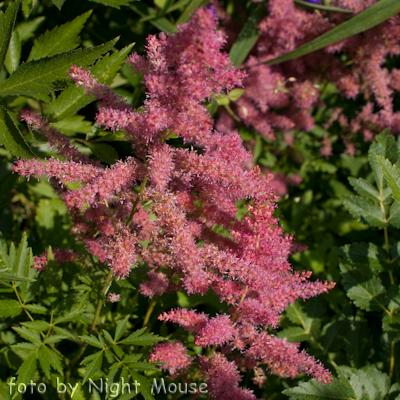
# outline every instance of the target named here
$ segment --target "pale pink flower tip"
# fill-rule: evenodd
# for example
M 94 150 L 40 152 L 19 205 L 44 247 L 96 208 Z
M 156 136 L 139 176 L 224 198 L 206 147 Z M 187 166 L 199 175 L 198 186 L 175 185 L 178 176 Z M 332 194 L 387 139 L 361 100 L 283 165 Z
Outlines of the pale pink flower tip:
M 155 345 L 150 357 L 149 362 L 161 362 L 166 363 L 159 366 L 163 370 L 168 370 L 171 375 L 175 375 L 179 370 L 185 370 L 191 365 L 192 359 L 186 352 L 186 347 L 180 342 L 178 341 L 174 343 L 163 343 Z
M 120 294 L 113 293 L 109 293 L 107 297 L 107 301 L 113 303 L 117 302 L 121 300 L 121 298 Z

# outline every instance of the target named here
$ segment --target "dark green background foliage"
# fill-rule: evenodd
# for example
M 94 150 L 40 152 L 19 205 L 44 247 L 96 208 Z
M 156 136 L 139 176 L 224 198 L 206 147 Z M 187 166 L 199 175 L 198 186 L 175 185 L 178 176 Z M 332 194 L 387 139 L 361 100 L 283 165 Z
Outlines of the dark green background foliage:
M 47 383 L 47 392 L 42 395 L 36 393 L 28 398 L 54 399 L 58 397 L 55 388 L 57 377 L 72 384 L 102 377 L 113 381 L 121 377 L 139 380 L 141 394 L 147 399 L 153 398 L 148 388 L 152 378 L 164 376 L 155 366 L 147 361 L 152 344 L 173 333 L 175 338 L 181 336 L 193 356 L 202 350 L 193 344 L 194 338 L 157 320 L 157 315 L 174 307 L 193 307 L 211 314 L 221 311 L 221 305 L 211 293 L 206 296 L 166 295 L 154 302 L 138 296 L 137 289 L 146 272 L 144 266 L 134 270 L 128 280 L 113 282 L 110 291 L 121 293 L 121 301 L 103 308 L 96 327 L 91 327 L 100 300 L 101 306 L 107 288 L 104 279 L 108 271 L 82 249 L 70 234 L 71 222 L 66 208 L 46 180 L 20 180 L 10 170 L 15 157 L 48 157 L 53 155 L 45 141 L 19 121 L 18 112 L 27 106 L 43 114 L 84 152 L 110 164 L 131 152 L 121 133 L 104 132 L 92 123 L 96 108 L 93 99 L 71 84 L 65 71 L 73 64 L 90 66 L 93 73 L 135 107 L 142 105 L 144 93 L 141 81 L 124 62 L 133 48 L 141 54 L 147 35 L 163 31 L 174 32 L 177 24 L 187 21 L 193 11 L 205 2 L 197 0 L 136 1 L 122 0 L 74 1 L 76 0 L 1 2 L 0 29 L 0 95 L 0 141 L 6 147 L 0 149 L 0 318 L 0 399 L 10 399 L 5 381 L 16 375 L 19 382 L 34 381 Z M 276 213 L 286 231 L 310 249 L 294 255 L 291 260 L 295 270 L 313 269 L 315 279 L 334 281 L 338 284 L 330 293 L 308 301 L 294 304 L 284 313 L 277 335 L 296 342 L 333 372 L 334 383 L 323 386 L 301 375 L 296 381 L 270 376 L 262 389 L 252 385 L 251 374 L 243 375 L 243 384 L 265 399 L 293 398 L 298 399 L 400 399 L 400 346 L 397 341 L 400 329 L 400 184 L 400 142 L 384 131 L 371 146 L 358 137 L 355 157 L 342 154 L 344 149 L 338 140 L 341 132 L 333 126 L 329 133 L 333 141 L 333 155 L 328 160 L 320 155 L 320 141 L 327 132 L 322 127 L 334 107 L 342 106 L 350 119 L 363 103 L 362 99 L 344 104 L 334 87 L 328 86 L 322 95 L 328 108 L 314 111 L 316 128 L 309 134 L 296 130 L 294 146 L 288 147 L 278 132 L 276 142 L 270 142 L 242 125 L 240 132 L 246 146 L 253 151 L 255 163 L 276 173 L 299 174 L 303 181 L 281 198 Z M 231 60 L 238 66 L 246 58 L 259 35 L 257 23 L 264 15 L 263 8 L 250 2 L 229 0 L 222 4 L 242 31 L 230 50 Z M 41 254 L 51 248 L 69 248 L 86 255 L 82 259 L 59 267 L 53 260 L 41 274 L 31 268 L 33 256 Z M 347 22 L 364 30 L 400 11 L 398 1 L 383 0 L 371 11 Z M 340 29 L 287 57 L 294 58 L 350 35 L 348 24 Z M 237 100 L 243 91 L 237 90 L 210 103 L 210 113 Z M 78 387 L 73 399 L 105 398 Z M 141 328 L 147 313 L 149 317 L 147 328 Z M 118 397 L 128 400 L 134 395 Z

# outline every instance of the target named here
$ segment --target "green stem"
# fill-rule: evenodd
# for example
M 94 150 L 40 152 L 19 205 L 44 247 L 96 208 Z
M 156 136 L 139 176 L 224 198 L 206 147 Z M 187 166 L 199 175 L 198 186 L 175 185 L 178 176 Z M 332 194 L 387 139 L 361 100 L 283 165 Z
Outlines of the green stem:
M 140 200 L 141 194 L 142 194 L 147 183 L 148 177 L 147 175 L 143 180 L 138 194 L 136 199 L 133 204 L 131 213 L 126 224 L 128 226 L 130 225 L 133 219 L 133 217 L 137 211 L 137 207 Z
M 155 299 L 152 299 L 147 310 L 145 317 L 143 321 L 143 323 L 142 327 L 143 327 L 147 326 L 148 322 L 151 315 L 157 302 Z
M 95 314 L 91 328 L 93 330 L 95 330 L 97 325 L 98 320 L 100 315 L 103 304 L 103 300 L 101 297 L 98 301 L 96 308 Z M 106 286 L 103 288 L 102 293 L 105 297 L 111 285 L 113 279 L 112 275 L 112 271 L 109 271 L 109 272 L 106 279 Z
M 394 371 L 395 359 L 395 342 L 396 341 L 392 340 L 391 345 L 391 355 L 390 362 L 389 379 L 389 383 L 391 383 Z

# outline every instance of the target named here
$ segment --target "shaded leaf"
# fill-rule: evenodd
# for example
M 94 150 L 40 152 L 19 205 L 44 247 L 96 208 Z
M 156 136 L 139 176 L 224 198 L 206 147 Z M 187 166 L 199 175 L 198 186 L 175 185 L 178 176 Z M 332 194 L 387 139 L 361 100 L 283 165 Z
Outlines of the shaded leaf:
M 351 195 L 343 196 L 343 204 L 355 218 L 357 218 L 362 222 L 369 225 L 380 228 L 384 228 L 387 224 L 384 212 L 379 205 L 365 198 L 358 196 Z
M 124 320 L 118 321 L 116 328 L 114 339 L 115 342 L 118 342 L 119 340 L 124 334 L 127 328 L 127 324 L 129 320 L 129 316 L 128 316 L 123 319 Z
M 144 333 L 146 329 L 146 327 L 145 327 L 136 331 L 120 342 L 122 344 L 138 345 L 140 346 L 151 345 L 156 342 L 161 341 L 166 339 L 152 333 Z
M 107 144 L 103 143 L 94 143 L 86 142 L 86 146 L 90 148 L 95 156 L 108 164 L 114 164 L 119 158 L 117 151 L 111 146 Z
M 56 27 L 50 31 L 47 31 L 36 40 L 35 41 L 30 53 L 27 61 L 36 60 L 45 57 L 49 57 L 53 55 L 62 53 L 76 48 L 79 43 L 79 34 L 84 24 L 92 13 L 92 11 L 90 10 L 71 21 Z
M 390 161 L 381 156 L 377 155 L 376 157 L 379 164 L 382 168 L 383 174 L 388 184 L 391 189 L 393 198 L 399 202 L 400 202 L 400 169 L 396 165 L 392 165 Z
M 56 90 L 66 86 L 66 80 L 68 76 L 67 70 L 74 64 L 81 66 L 84 68 L 91 64 L 103 54 L 110 50 L 114 46 L 118 39 L 117 38 L 107 43 L 93 48 L 75 50 L 45 58 L 38 60 L 34 60 L 23 64 L 7 79 L 0 83 L 0 96 L 13 95 L 29 95 L 37 93 L 47 93 L 53 90 Z
M 20 314 L 23 311 L 19 302 L 15 300 L 0 300 L 0 317 L 6 318 L 7 317 L 15 317 Z
M 12 34 L 5 60 L 4 64 L 9 74 L 13 74 L 12 73 L 18 66 L 20 62 L 21 54 L 21 42 L 18 30 L 14 30 Z
M 351 177 L 348 178 L 348 179 L 353 188 L 356 190 L 359 195 L 367 197 L 375 202 L 380 203 L 380 198 L 379 200 L 380 195 L 379 191 L 371 184 L 367 181 L 362 178 L 358 178 L 358 179 Z
M 239 67 L 247 57 L 254 45 L 258 39 L 261 33 L 258 27 L 259 22 L 266 16 L 267 12 L 266 8 L 265 1 L 263 1 L 257 5 L 253 13 L 247 20 L 239 34 L 235 42 L 231 48 L 229 54 L 231 60 L 235 67 Z
M 4 62 L 14 26 L 20 2 L 19 0 L 16 0 L 8 6 L 6 12 L 0 12 L 0 70 Z
M 15 156 L 18 158 L 30 159 L 36 156 L 35 155 L 25 140 L 22 134 L 11 117 L 6 109 L 0 106 L 0 144 L 2 145 Z

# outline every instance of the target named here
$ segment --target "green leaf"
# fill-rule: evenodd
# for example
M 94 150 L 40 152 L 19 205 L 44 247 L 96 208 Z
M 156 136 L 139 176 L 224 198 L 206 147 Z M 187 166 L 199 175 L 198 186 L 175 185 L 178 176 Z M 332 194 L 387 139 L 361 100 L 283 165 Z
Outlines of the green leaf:
M 117 38 L 107 43 L 93 48 L 75 50 L 45 58 L 38 60 L 34 60 L 21 65 L 9 78 L 0 83 L 0 96 L 15 95 L 29 95 L 37 93 L 49 93 L 50 91 L 60 89 L 66 85 L 66 80 L 68 75 L 67 70 L 74 64 L 85 67 L 91 64 L 103 54 L 110 50 L 114 46 L 118 39 Z
M 110 388 L 111 386 L 111 385 L 114 381 L 114 379 L 118 371 L 121 367 L 121 365 L 117 362 L 113 364 L 112 365 L 109 369 L 109 372 L 107 376 L 109 385 Z
M 79 44 L 79 34 L 92 12 L 91 10 L 66 23 L 56 27 L 50 31 L 47 31 L 35 41 L 30 53 L 27 61 L 36 60 L 44 57 L 48 57 L 75 49 Z
M 18 158 L 30 159 L 36 156 L 35 155 L 25 140 L 22 134 L 11 117 L 6 109 L 0 106 L 0 144 L 2 145 L 15 156 Z
M 310 334 L 306 332 L 305 331 L 302 327 L 290 327 L 288 328 L 281 330 L 283 331 L 278 332 L 277 337 L 280 338 L 285 338 L 290 342 L 301 342 L 306 340 L 310 338 Z
M 385 21 L 400 12 L 400 3 L 396 0 L 382 0 L 352 18 L 306 44 L 301 46 L 295 50 L 282 56 L 263 63 L 267 65 L 273 65 L 294 59 L 303 56 L 347 38 L 367 30 Z
M 79 336 L 80 339 L 89 344 L 92 346 L 99 348 L 103 348 L 106 347 L 105 343 L 103 338 L 99 336 L 97 339 L 94 335 L 89 335 L 91 336 Z
M 36 2 L 36 0 L 22 0 L 22 10 L 24 14 L 24 15 L 27 19 L 31 13 Z
M 372 272 L 377 273 L 382 272 L 386 266 L 386 262 L 389 258 L 387 253 L 379 247 L 372 243 L 364 243 L 354 243 L 350 245 L 346 245 L 340 249 L 339 254 L 340 256 L 344 257 L 349 261 L 354 264 L 365 264 L 369 267 Z
M 376 157 L 378 162 L 382 169 L 385 178 L 388 184 L 392 191 L 392 195 L 394 199 L 400 202 L 400 169 L 396 165 L 392 165 L 390 161 L 386 159 L 381 156 L 377 155 Z
M 125 6 L 129 4 L 131 2 L 136 0 L 89 0 L 107 6 L 109 6 L 115 8 L 120 9 L 120 6 Z
M 386 291 L 380 279 L 376 276 L 367 276 L 363 274 L 353 266 L 346 264 L 340 264 L 341 273 L 346 282 L 344 286 L 348 297 L 353 300 L 356 306 L 364 310 L 369 311 L 373 310 L 384 309 L 380 299 L 381 295 Z
M 36 30 L 45 19 L 45 17 L 41 16 L 29 21 L 26 21 L 19 24 L 16 28 L 19 34 L 20 39 L 22 43 L 28 40 L 33 37 Z
M 15 317 L 20 314 L 23 311 L 19 302 L 15 300 L 0 300 L 0 317 L 4 318 L 9 317 Z
M 159 371 L 159 369 L 155 364 L 148 362 L 131 362 L 130 364 L 129 362 L 129 367 L 137 370 L 144 371 Z
M 323 385 L 313 379 L 309 381 L 301 383 L 297 386 L 283 391 L 282 393 L 295 399 L 302 400 L 329 400 L 333 399 L 342 400 L 356 400 L 357 398 L 352 387 L 347 380 L 340 380 L 336 379 L 331 383 Z
M 129 4 L 130 9 L 132 10 L 142 17 L 148 19 L 151 24 L 161 31 L 164 31 L 170 33 L 178 31 L 177 27 L 164 17 L 156 19 L 152 19 L 152 15 L 156 16 L 157 11 L 152 8 L 148 6 L 142 1 L 137 0 L 132 3 L 134 4 Z M 192 0 L 193 2 L 198 0 Z M 180 23 L 182 22 L 177 22 Z
M 378 204 L 374 203 L 368 199 L 357 196 L 351 195 L 343 196 L 343 204 L 355 218 L 357 218 L 362 222 L 381 229 L 387 226 L 387 222 L 385 217 L 385 213 Z
M 137 387 L 139 392 L 142 394 L 145 400 L 154 400 L 154 398 L 152 394 L 152 387 L 151 383 L 148 379 L 141 375 L 135 372 L 130 370 L 131 375 L 133 380 L 138 382 L 139 384 Z
M 58 121 L 74 114 L 82 108 L 94 101 L 95 97 L 92 95 L 87 95 L 82 87 L 78 87 L 72 85 L 67 88 L 49 105 L 48 114 L 49 118 L 54 121 Z M 109 84 L 115 77 L 122 63 L 130 52 L 134 44 L 130 44 L 121 50 L 116 52 L 111 55 L 107 55 L 101 60 L 96 63 L 96 65 L 91 68 L 91 73 L 102 83 Z
M 124 334 L 127 328 L 127 324 L 129 320 L 129 315 L 120 321 L 118 321 L 116 328 L 114 339 L 115 342 L 118 342 L 119 340 Z
M 9 73 L 10 75 L 17 68 L 20 62 L 21 54 L 21 42 L 18 30 L 14 30 L 12 34 L 8 49 L 6 56 L 4 65 Z
M 75 339 L 76 337 L 71 332 L 66 329 L 55 326 L 53 328 L 55 332 L 59 335 L 65 336 L 66 338 Z
M 388 221 L 389 224 L 396 228 L 400 228 L 400 202 L 399 204 L 396 200 L 390 207 L 390 212 L 389 216 Z
M 114 164 L 119 158 L 117 151 L 111 146 L 107 144 L 103 143 L 95 143 L 85 142 L 86 146 L 90 148 L 95 156 L 108 164 Z
M 103 329 L 102 332 L 103 330 L 103 334 L 106 339 L 110 344 L 114 343 L 114 341 L 112 337 L 109 332 Z
M 87 357 L 81 362 L 81 364 L 85 364 L 87 363 L 86 370 L 82 383 L 82 385 L 86 383 L 87 380 L 97 372 L 101 370 L 103 359 L 103 353 L 104 352 L 100 351 Z M 89 363 L 86 361 L 84 360 L 88 360 L 89 358 Z
M 203 4 L 203 0 L 191 0 L 186 7 L 176 22 L 176 25 L 179 25 L 188 22 L 191 17 L 196 10 L 198 8 Z
M 136 331 L 120 342 L 121 344 L 138 345 L 140 346 L 151 345 L 156 342 L 165 340 L 165 338 L 159 336 L 152 333 L 144 333 L 146 329 L 146 327 L 145 327 Z
M 64 5 L 65 0 L 52 0 L 53 4 L 60 10 L 61 10 L 63 3 Z
M 258 39 L 261 33 L 258 27 L 260 21 L 266 16 L 267 12 L 266 8 L 265 1 L 263 1 L 257 5 L 253 13 L 247 20 L 245 24 L 240 32 L 236 41 L 231 48 L 229 55 L 232 62 L 234 66 L 239 67 L 247 57 L 254 45 Z
M 47 321 L 29 321 L 27 322 L 21 322 L 21 326 L 22 325 L 30 329 L 36 330 L 39 331 L 46 331 L 49 329 L 50 325 Z
M 41 346 L 39 349 L 38 354 L 39 362 L 42 369 L 47 379 L 51 379 L 50 374 L 50 368 L 51 370 L 50 362 L 49 349 L 45 346 Z
M 382 322 L 382 330 L 385 332 L 400 332 L 400 314 L 396 313 L 398 314 L 387 314 L 383 317 Z
M 383 193 L 386 183 L 383 178 L 383 172 L 381 167 L 378 161 L 377 156 L 381 156 L 387 158 L 392 162 L 396 162 L 399 156 L 399 152 L 398 145 L 395 140 L 394 137 L 389 135 L 389 129 L 387 129 L 382 132 L 376 137 L 374 143 L 370 147 L 368 152 L 368 156 L 369 162 L 373 171 L 374 176 L 376 184 L 380 193 Z
M 67 338 L 68 338 L 68 336 L 62 335 L 51 335 L 44 339 L 44 343 L 47 344 L 58 343 L 63 340 Z
M 316 9 L 327 11 L 345 13 L 353 14 L 353 11 L 337 7 L 323 5 L 321 4 L 316 4 L 305 1 L 299 0 L 293 0 L 295 4 L 297 4 L 306 7 Z
M 26 327 L 13 327 L 12 329 L 16 331 L 21 337 L 35 344 L 39 344 L 41 341 L 39 332 L 25 328 Z
M 40 314 L 46 314 L 47 310 L 44 306 L 36 304 L 27 304 L 23 306 L 25 307 L 24 308 L 33 313 Z
M 352 177 L 348 178 L 348 179 L 353 188 L 355 189 L 360 196 L 364 196 L 367 197 L 375 202 L 380 203 L 380 195 L 378 190 L 372 185 L 367 181 L 362 178 L 358 178 L 358 179 Z
M 37 346 L 37 345 L 30 343 L 25 342 L 21 343 L 18 343 L 14 345 L 10 346 L 14 349 L 21 350 L 28 350 L 30 355 L 33 351 L 36 351 L 38 347 Z
M 24 282 L 32 282 L 36 280 L 34 279 L 20 277 L 14 273 L 8 272 L 8 269 L 5 269 L 0 271 L 0 281 L 5 281 Z
M 4 62 L 14 26 L 20 2 L 21 1 L 17 0 L 9 5 L 5 13 L 0 12 L 0 70 L 2 67 Z
M 24 383 L 25 385 L 30 382 L 33 378 L 36 370 L 36 354 L 32 354 L 29 358 L 22 363 L 17 372 L 18 378 L 16 384 L 18 388 L 18 384 Z

